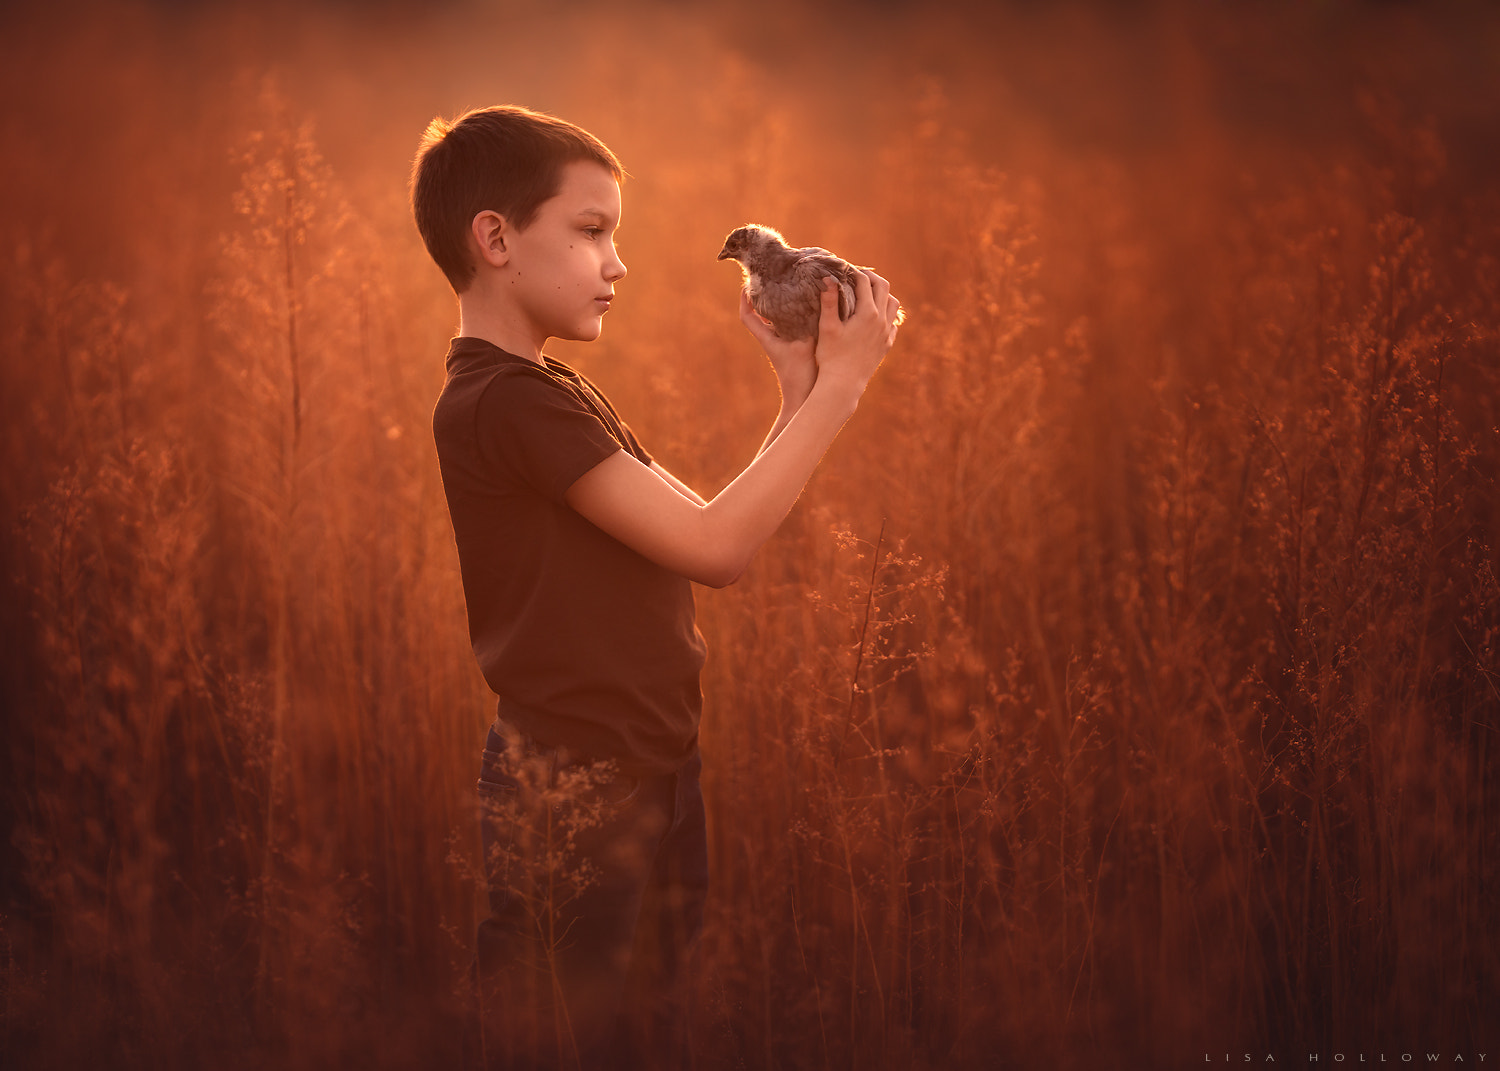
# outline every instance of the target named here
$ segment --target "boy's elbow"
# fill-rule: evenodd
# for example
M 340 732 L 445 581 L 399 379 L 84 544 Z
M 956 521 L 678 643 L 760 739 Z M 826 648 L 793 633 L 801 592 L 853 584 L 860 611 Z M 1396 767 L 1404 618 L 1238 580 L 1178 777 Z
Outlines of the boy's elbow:
M 737 582 L 743 574 L 742 568 L 723 570 L 713 574 L 703 582 L 708 586 L 717 589 L 722 589 L 730 586 Z
M 709 507 L 704 507 L 699 514 L 703 522 L 690 541 L 694 549 L 690 556 L 694 559 L 691 571 L 684 574 L 693 581 L 707 587 L 722 589 L 735 583 L 744 572 L 758 547 L 749 545 L 740 533 L 732 529 L 727 530 L 720 524 L 716 524 Z
M 701 571 L 699 575 L 693 578 L 702 585 L 716 589 L 723 589 L 735 583 L 742 576 L 745 567 L 744 563 L 718 563 Z
M 723 589 L 735 583 L 743 574 L 749 563 L 749 557 L 736 553 L 720 553 L 700 565 L 696 575 L 690 578 L 703 585 L 717 589 Z

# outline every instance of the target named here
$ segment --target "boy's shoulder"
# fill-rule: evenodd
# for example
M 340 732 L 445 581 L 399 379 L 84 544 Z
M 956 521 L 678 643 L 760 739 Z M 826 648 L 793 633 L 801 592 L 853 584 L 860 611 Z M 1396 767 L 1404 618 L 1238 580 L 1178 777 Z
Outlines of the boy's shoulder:
M 559 394 L 571 395 L 576 392 L 569 381 L 570 375 L 581 383 L 588 382 L 559 361 L 556 370 L 506 352 L 482 340 L 456 338 L 447 357 L 445 380 L 437 402 L 437 411 L 463 411 L 496 405 L 523 406 L 556 399 Z
M 653 459 L 603 395 L 587 378 L 560 360 L 548 357 L 545 365 L 510 354 L 482 341 L 478 346 L 456 346 L 451 350 L 447 378 L 433 413 L 433 430 L 440 460 L 527 483 L 556 499 L 586 469 L 622 448 L 647 465 Z
M 560 359 L 548 355 L 540 362 L 513 354 L 485 340 L 463 337 L 452 340 L 445 362 L 447 380 L 445 387 L 455 379 L 467 381 L 514 377 L 548 384 L 563 389 L 573 389 L 581 385 L 597 392 L 598 388 L 579 371 Z

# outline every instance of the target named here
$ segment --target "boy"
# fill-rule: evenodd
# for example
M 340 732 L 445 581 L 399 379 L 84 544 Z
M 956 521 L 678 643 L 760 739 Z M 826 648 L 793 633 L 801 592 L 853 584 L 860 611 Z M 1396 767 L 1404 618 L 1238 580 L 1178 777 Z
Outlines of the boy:
M 782 392 L 782 410 L 753 463 L 709 502 L 657 463 L 591 382 L 542 350 L 549 337 L 593 341 L 626 270 L 613 245 L 621 214 L 621 164 L 600 141 L 574 125 L 520 107 L 494 107 L 430 124 L 414 163 L 411 201 L 423 241 L 459 297 L 460 325 L 447 357 L 447 380 L 434 410 L 434 433 L 460 561 L 474 652 L 499 702 L 480 771 L 491 916 L 480 928 L 478 953 L 485 1055 L 496 1066 L 683 1066 L 687 1060 L 681 985 L 702 919 L 708 862 L 697 745 L 703 643 L 695 624 L 690 581 L 718 587 L 732 583 L 784 518 L 894 339 L 898 302 L 878 275 L 860 276 L 855 314 L 839 321 L 836 288 L 825 291 L 818 339 L 786 343 L 753 314 L 742 292 L 739 315 L 774 364 Z

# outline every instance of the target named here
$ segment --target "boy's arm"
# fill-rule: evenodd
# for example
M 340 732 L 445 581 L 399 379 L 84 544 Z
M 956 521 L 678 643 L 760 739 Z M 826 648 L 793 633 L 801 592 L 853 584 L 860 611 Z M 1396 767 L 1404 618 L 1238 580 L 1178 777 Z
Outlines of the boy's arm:
M 682 495 L 701 506 L 707 505 L 707 501 L 694 490 L 672 474 L 653 459 L 649 468 L 668 483 Z
M 897 302 L 890 294 L 888 282 L 872 274 L 860 279 L 855 315 L 840 323 L 836 289 L 824 289 L 819 337 L 817 377 L 806 397 L 748 467 L 709 503 L 684 495 L 673 480 L 620 450 L 577 479 L 565 494 L 568 504 L 584 517 L 642 555 L 694 581 L 719 588 L 733 582 L 790 509 L 830 443 L 855 408 L 867 382 L 894 340 Z
M 757 456 L 773 442 L 809 396 L 817 378 L 818 366 L 815 357 L 815 339 L 807 339 L 788 342 L 777 336 L 773 328 L 756 314 L 749 301 L 748 288 L 740 292 L 740 319 L 745 326 L 761 345 L 776 372 L 781 399 L 781 407 L 776 421 L 757 452 Z
M 773 442 L 809 395 L 817 376 L 817 366 L 814 357 L 814 339 L 787 342 L 779 338 L 771 327 L 756 314 L 750 304 L 747 291 L 740 292 L 740 318 L 761 345 L 776 373 L 780 395 L 780 409 L 776 420 L 757 452 L 757 456 Z M 649 467 L 684 495 L 700 505 L 707 505 L 707 501 L 657 462 L 653 461 Z

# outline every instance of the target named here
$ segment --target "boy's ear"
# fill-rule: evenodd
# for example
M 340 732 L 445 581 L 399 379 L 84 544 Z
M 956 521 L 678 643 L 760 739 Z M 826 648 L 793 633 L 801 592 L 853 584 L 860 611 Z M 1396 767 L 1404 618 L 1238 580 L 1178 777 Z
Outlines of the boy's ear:
M 477 214 L 471 222 L 470 234 L 477 246 L 477 255 L 485 263 L 495 268 L 503 267 L 509 260 L 508 241 L 512 229 L 504 217 L 492 210 L 484 210 Z

